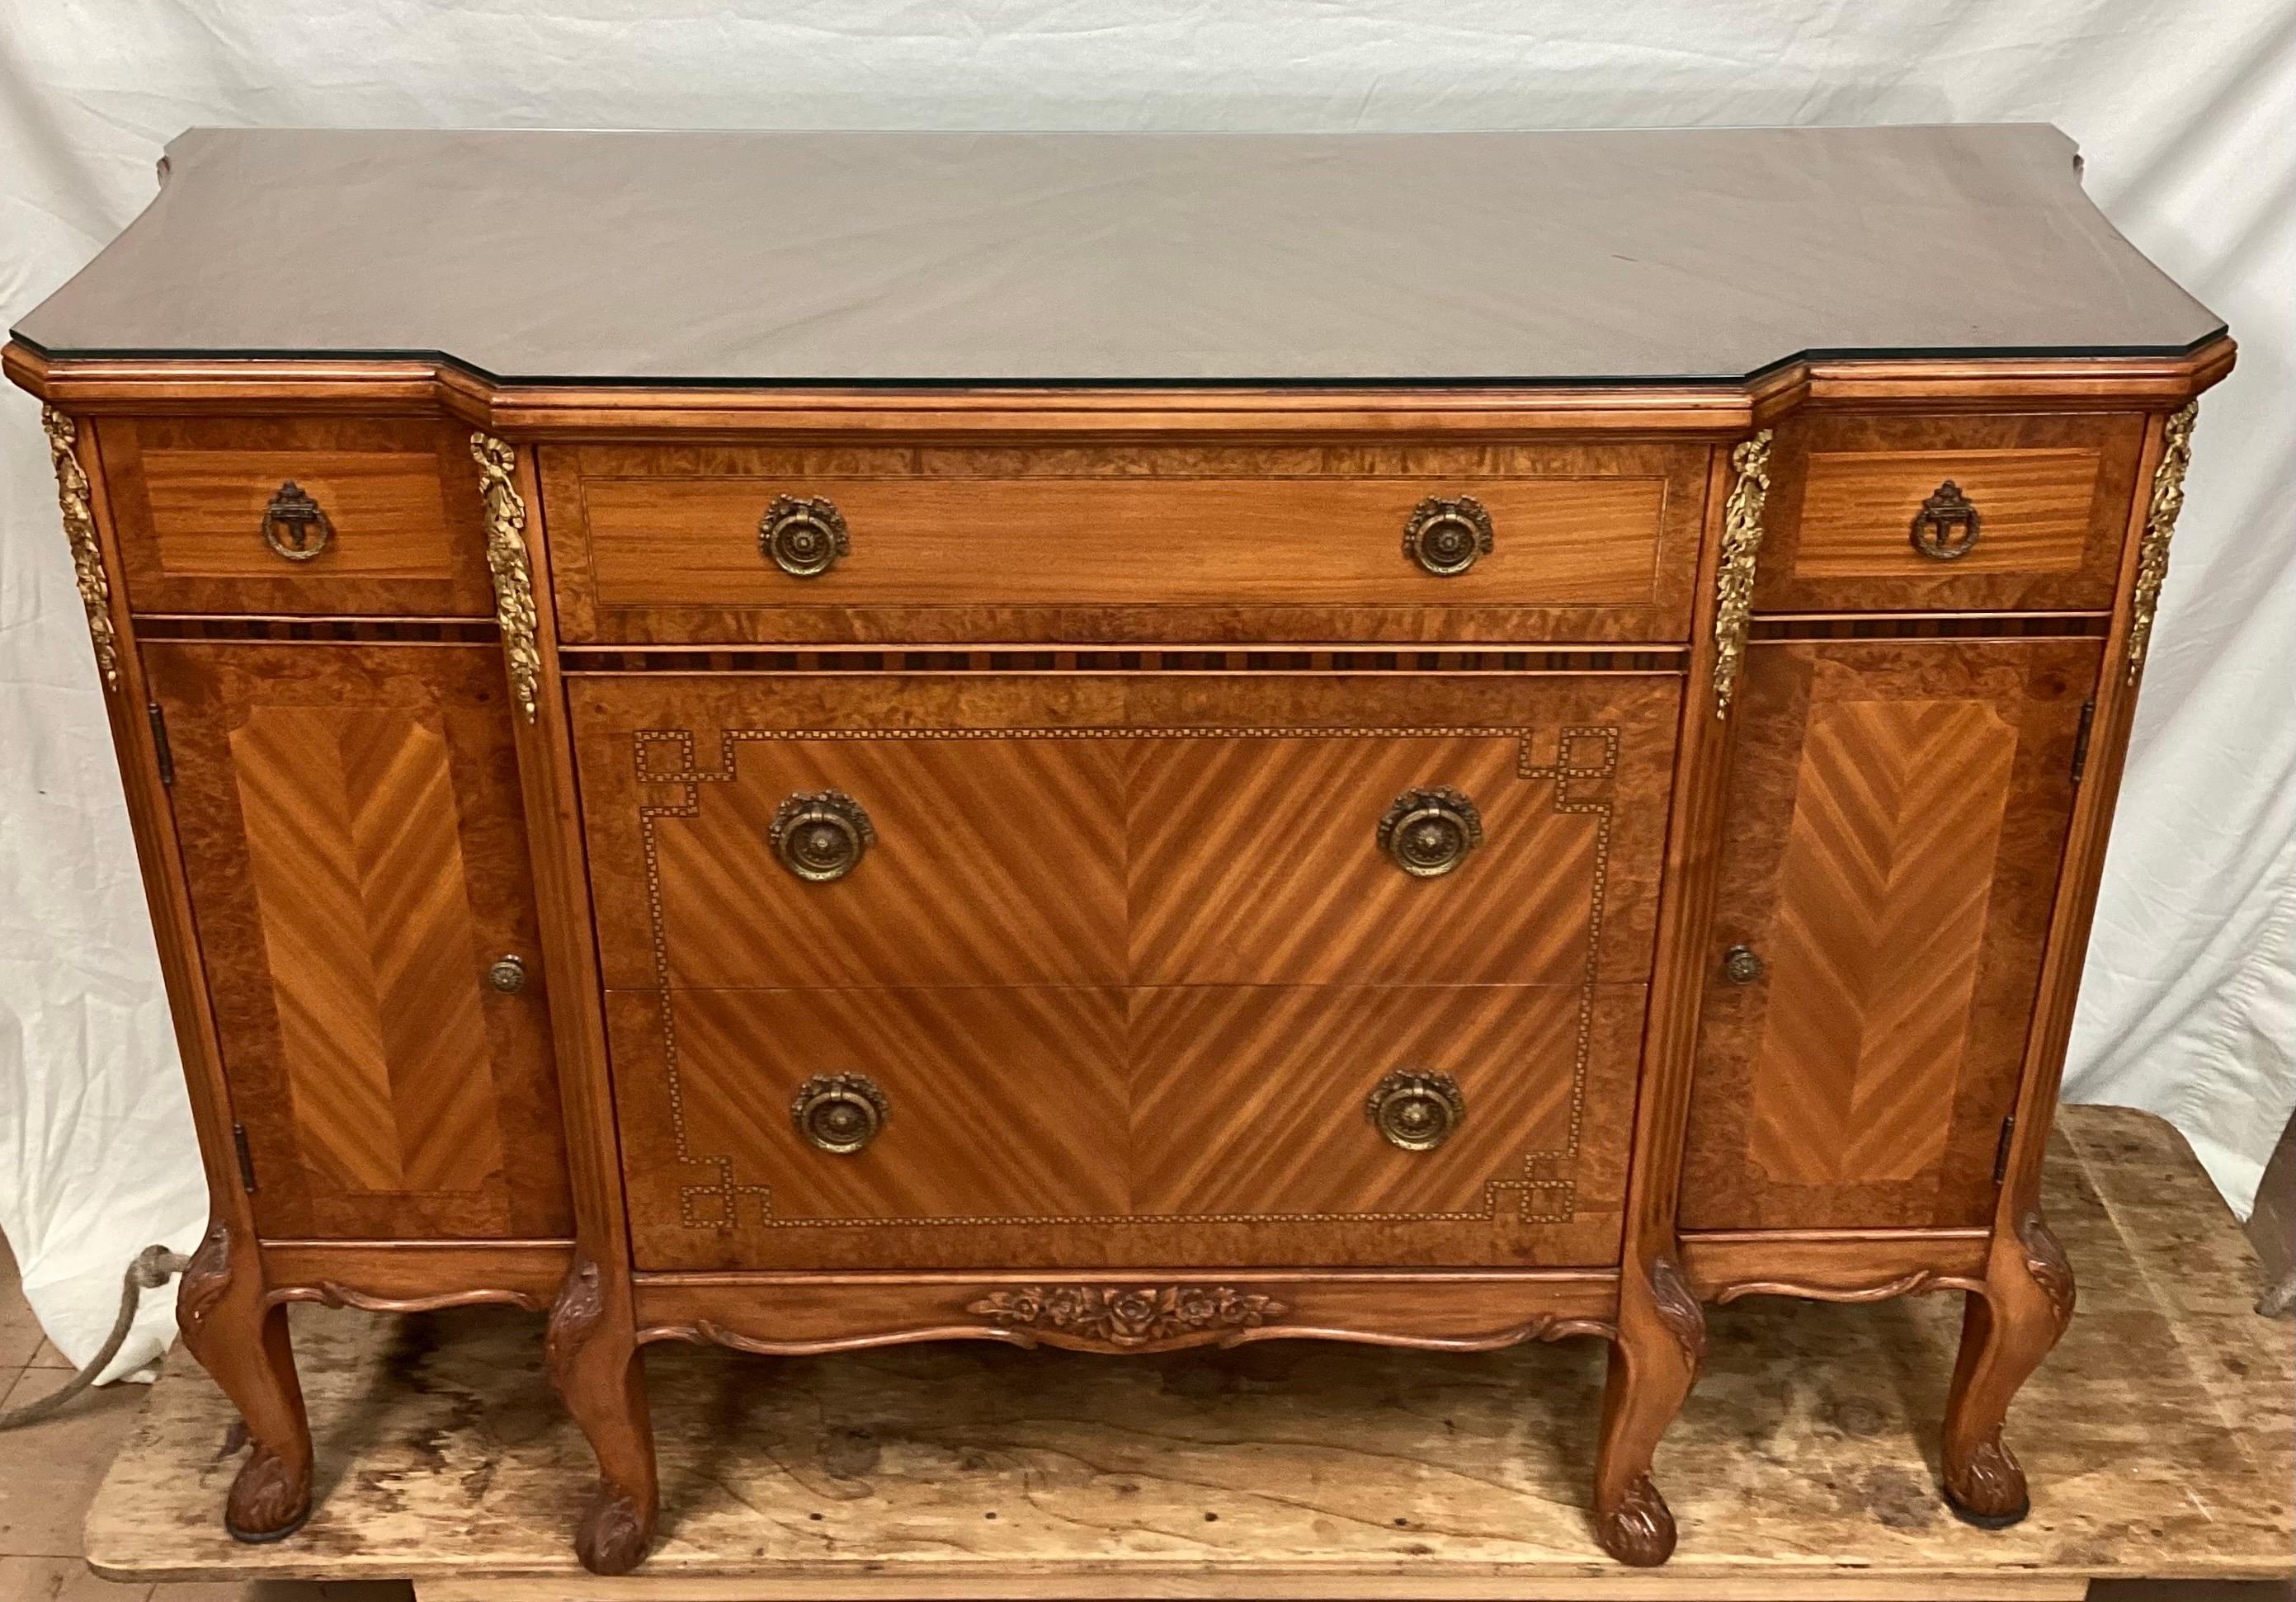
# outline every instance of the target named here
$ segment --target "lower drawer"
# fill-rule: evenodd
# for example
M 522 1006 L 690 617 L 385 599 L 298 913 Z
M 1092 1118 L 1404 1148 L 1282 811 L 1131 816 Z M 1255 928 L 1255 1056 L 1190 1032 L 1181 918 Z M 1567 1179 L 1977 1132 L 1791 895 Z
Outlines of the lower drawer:
M 1634 984 L 1572 986 L 777 989 L 611 993 L 609 1015 L 636 1261 L 648 1270 L 1192 1266 L 1604 1266 L 1614 1260 L 1644 991 Z

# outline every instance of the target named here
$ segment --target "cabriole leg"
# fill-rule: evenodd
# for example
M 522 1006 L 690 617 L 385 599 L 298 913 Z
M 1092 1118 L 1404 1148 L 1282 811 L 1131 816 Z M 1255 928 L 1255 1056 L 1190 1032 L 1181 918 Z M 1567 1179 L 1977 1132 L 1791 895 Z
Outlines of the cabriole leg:
M 1677 1536 L 1673 1515 L 1650 1477 L 1652 1455 L 1660 1437 L 1679 1411 L 1691 1388 L 1705 1351 L 1703 1315 L 1670 1258 L 1655 1259 L 1645 1283 L 1622 1282 L 1618 1336 L 1611 1349 L 1601 1418 L 1593 1514 L 1594 1531 L 1604 1549 L 1622 1563 L 1644 1567 L 1663 1564 L 1673 1551 Z
M 600 1482 L 577 1529 L 576 1551 L 585 1567 L 602 1575 L 627 1573 L 643 1559 L 653 1538 L 659 1501 L 656 1462 L 641 1356 L 626 1308 L 620 1318 L 608 1318 L 597 1264 L 578 1254 L 550 1314 L 546 1348 L 549 1374 L 557 1394 L 588 1440 L 599 1466 Z
M 2037 1209 L 2021 1215 L 2013 1238 L 1997 1240 L 1988 1263 L 1985 1290 L 1967 1295 L 1960 1351 L 1948 1399 L 1942 1447 L 1944 1495 L 1955 1515 L 1982 1528 L 2003 1528 L 2021 1521 L 2030 1508 L 2024 1472 L 2001 1438 L 2006 1410 L 2017 1391 L 2062 1336 L 2074 1309 L 2074 1280 L 2064 1254 Z
M 181 1278 L 176 1311 L 184 1344 L 240 1410 L 250 1435 L 250 1450 L 227 1495 L 225 1523 L 228 1534 L 243 1542 L 283 1540 L 301 1527 L 310 1512 L 312 1450 L 283 1305 L 266 1307 L 260 1263 L 250 1241 L 235 1240 L 227 1223 L 215 1222 Z

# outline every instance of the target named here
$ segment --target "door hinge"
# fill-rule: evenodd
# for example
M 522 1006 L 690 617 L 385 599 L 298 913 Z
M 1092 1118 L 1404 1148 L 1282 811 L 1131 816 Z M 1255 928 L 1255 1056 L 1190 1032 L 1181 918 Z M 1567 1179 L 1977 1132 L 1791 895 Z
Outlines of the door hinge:
M 153 738 L 157 764 L 163 786 L 172 787 L 175 776 L 171 748 L 163 708 L 155 701 L 147 703 L 147 717 Z
M 2095 705 L 2095 699 L 2090 699 L 2083 703 L 2074 745 L 2070 775 L 2071 783 L 2077 786 L 2082 781 L 2089 750 Z
M 243 1125 L 235 1122 L 233 1126 L 233 1139 L 243 1189 L 247 1192 L 251 1194 L 257 1191 L 258 1187 L 249 1140 Z
M 1997 1186 L 2005 1181 L 2016 1119 L 2012 1114 L 2004 1119 L 2000 1131 L 1993 1172 L 1993 1182 Z

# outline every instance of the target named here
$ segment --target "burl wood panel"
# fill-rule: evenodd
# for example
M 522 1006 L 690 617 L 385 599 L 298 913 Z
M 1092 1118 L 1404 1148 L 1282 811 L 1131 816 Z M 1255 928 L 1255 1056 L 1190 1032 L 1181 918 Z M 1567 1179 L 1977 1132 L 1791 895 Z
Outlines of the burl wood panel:
M 912 639 L 1068 642 L 1519 638 L 1660 640 L 1685 635 L 1704 490 L 1705 446 L 1632 443 L 1597 446 L 1211 445 L 805 448 L 689 444 L 545 445 L 539 451 L 563 636 L 570 642 L 819 642 Z M 759 519 L 778 494 L 831 499 L 849 525 L 851 552 L 823 576 L 793 578 L 760 553 Z M 1464 575 L 1429 576 L 1404 554 L 1404 527 L 1422 498 L 1464 494 L 1480 501 L 1495 520 L 1494 548 Z
M 1266 675 L 817 674 L 783 677 L 638 674 L 577 679 L 572 691 L 603 962 L 609 987 L 934 984 L 1641 983 L 1647 976 L 1678 682 L 1667 674 Z M 771 855 L 767 829 L 784 796 L 832 787 L 847 791 L 869 811 L 878 838 L 849 877 L 828 885 L 798 880 Z M 1379 851 L 1376 826 L 1402 790 L 1445 783 L 1467 791 L 1483 815 L 1486 843 L 1450 876 L 1414 880 Z
M 1755 604 L 1763 610 L 2108 609 L 2113 601 L 2122 537 L 2142 453 L 2144 419 L 2137 413 L 2104 413 L 1905 416 L 1816 412 L 1789 417 L 1778 426 Z M 1964 554 L 1948 560 L 1923 553 L 1912 543 L 1912 523 L 1925 500 L 1951 480 L 1980 513 L 1978 538 Z
M 99 420 L 103 464 L 131 604 L 137 612 L 485 616 L 494 609 L 468 427 L 438 419 L 124 416 Z M 297 563 L 274 552 L 261 533 L 265 508 L 289 480 L 314 499 L 332 523 L 332 539 L 316 556 Z
M 369 647 L 159 643 L 144 651 L 152 693 L 164 710 L 175 763 L 174 803 L 236 1120 L 246 1128 L 257 1176 L 256 1218 L 265 1235 L 302 1238 L 532 1238 L 564 1235 L 571 1226 L 536 922 L 499 654 L 490 647 Z M 529 965 L 525 989 L 501 994 L 486 983 L 488 964 L 512 952 Z
M 1483 1265 L 1600 1266 L 1614 1254 L 1643 990 L 1611 985 L 1408 988 L 935 989 L 610 993 L 609 1015 L 636 1260 L 640 1269 Z M 1460 1132 L 1432 1152 L 1406 1152 L 1385 1142 L 1365 1116 L 1365 1100 L 1383 1073 L 1400 1066 L 1452 1073 L 1468 1102 Z M 866 1073 L 890 1105 L 882 1134 L 857 1154 L 824 1154 L 799 1137 L 789 1111 L 793 1092 L 809 1075 Z
M 1980 1226 L 1992 1217 L 1994 1151 L 2015 1091 L 2075 786 L 2070 767 L 2084 702 L 2097 678 L 2101 643 L 2070 639 L 1992 643 L 1757 643 L 1751 650 L 1710 960 L 1680 1212 L 1685 1229 Z M 1724 950 L 1745 944 L 1766 966 L 1755 983 L 1733 985 L 1722 971 Z

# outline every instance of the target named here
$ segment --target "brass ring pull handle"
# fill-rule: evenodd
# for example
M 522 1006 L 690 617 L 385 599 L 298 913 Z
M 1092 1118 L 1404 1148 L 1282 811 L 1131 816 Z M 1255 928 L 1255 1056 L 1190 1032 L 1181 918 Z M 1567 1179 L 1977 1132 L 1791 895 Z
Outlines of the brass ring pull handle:
M 793 793 L 779 805 L 770 830 L 770 844 L 784 867 L 799 878 L 814 883 L 840 879 L 853 870 L 875 838 L 873 826 L 860 804 L 840 791 L 831 789 L 815 793 Z
M 1443 1144 L 1464 1121 L 1466 1112 L 1464 1099 L 1456 1081 L 1447 1075 L 1431 1071 L 1398 1070 L 1386 1075 L 1374 1090 L 1366 1104 L 1366 1117 L 1390 1143 L 1407 1151 L 1429 1151 Z
M 1766 971 L 1766 963 L 1749 945 L 1739 944 L 1729 947 L 1724 954 L 1723 971 L 1725 977 L 1733 984 L 1742 985 L 1753 984 L 1762 978 Z
M 1420 502 L 1406 523 L 1403 537 L 1403 553 L 1428 574 L 1446 578 L 1465 573 L 1480 557 L 1488 555 L 1494 548 L 1493 521 L 1486 507 L 1471 496 L 1452 498 L 1430 497 Z
M 803 498 L 780 494 L 772 503 L 759 522 L 760 552 L 788 575 L 803 579 L 820 576 L 849 552 L 850 540 L 846 520 L 833 503 L 825 498 Z
M 283 482 L 265 509 L 259 527 L 266 544 L 283 559 L 298 563 L 312 560 L 328 548 L 333 537 L 332 523 L 317 502 L 291 480 Z
M 887 1099 L 873 1080 L 857 1073 L 810 1077 L 800 1088 L 791 1104 L 791 1117 L 801 1138 L 817 1149 L 837 1155 L 849 1155 L 859 1151 L 875 1139 L 890 1115 Z
M 488 983 L 494 991 L 503 993 L 517 993 L 524 988 L 528 976 L 526 963 L 521 956 L 513 953 L 503 955 L 491 963 L 487 971 Z
M 1925 499 L 1911 523 L 1910 536 L 1914 548 L 1923 555 L 1949 561 L 1966 554 L 1978 542 L 1981 521 L 1980 512 L 1953 480 L 1947 480 Z
M 1377 846 L 1406 873 L 1416 878 L 1436 878 L 1455 870 L 1484 839 L 1480 811 L 1464 793 L 1446 787 L 1410 790 L 1398 797 L 1377 826 Z

